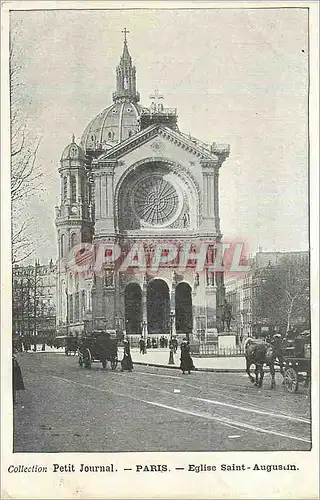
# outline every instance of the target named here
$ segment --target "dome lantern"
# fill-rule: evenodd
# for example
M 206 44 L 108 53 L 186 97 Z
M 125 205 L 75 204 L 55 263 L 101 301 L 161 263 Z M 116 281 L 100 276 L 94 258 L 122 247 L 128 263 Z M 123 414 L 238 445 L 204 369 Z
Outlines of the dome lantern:
M 140 101 L 140 96 L 136 89 L 136 68 L 132 64 L 132 59 L 129 52 L 128 48 L 127 39 L 126 35 L 130 32 L 125 28 L 122 32 L 124 35 L 124 42 L 123 53 L 121 57 L 120 62 L 116 69 L 116 90 L 113 94 L 113 100 L 115 103 L 120 102 L 132 102 L 136 103 Z

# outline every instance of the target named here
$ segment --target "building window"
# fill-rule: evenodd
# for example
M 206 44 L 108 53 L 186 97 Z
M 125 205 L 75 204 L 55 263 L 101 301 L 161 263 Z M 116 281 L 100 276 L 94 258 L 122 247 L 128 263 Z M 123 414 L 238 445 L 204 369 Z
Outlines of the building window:
M 63 200 L 66 201 L 67 197 L 67 176 L 64 176 L 63 179 Z
M 85 243 L 90 243 L 90 236 L 87 232 L 83 232 L 82 235 L 82 242 Z
M 73 323 L 73 317 L 74 313 L 73 304 L 73 296 L 71 293 L 68 297 L 69 301 L 68 316 L 68 323 Z
M 81 194 L 82 202 L 84 202 L 86 197 L 86 189 L 85 180 L 82 178 L 80 182 L 81 182 Z
M 75 315 L 75 321 L 79 321 L 80 317 L 79 310 L 79 301 L 80 297 L 79 292 L 79 285 L 77 285 L 75 296 L 75 312 L 74 317 Z
M 84 314 L 86 309 L 86 293 L 84 289 L 82 292 L 81 304 L 81 308 L 82 316 L 82 318 Z
M 77 243 L 77 235 L 76 233 L 72 233 L 71 238 L 71 250 Z
M 74 203 L 76 202 L 76 177 L 73 175 L 72 174 L 70 179 L 71 187 L 71 202 Z
M 133 131 L 129 130 L 128 135 L 128 137 L 131 137 L 132 136 L 132 132 Z

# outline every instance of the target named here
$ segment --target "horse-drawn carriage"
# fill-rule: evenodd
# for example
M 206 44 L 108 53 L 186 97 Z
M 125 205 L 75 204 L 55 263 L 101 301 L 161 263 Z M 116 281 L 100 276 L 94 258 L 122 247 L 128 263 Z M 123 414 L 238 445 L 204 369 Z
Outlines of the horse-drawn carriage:
M 311 362 L 310 349 L 311 345 L 310 338 L 311 338 L 310 331 L 305 331 L 293 338 L 287 336 L 282 339 L 280 334 L 274 334 L 271 338 L 261 339 L 257 339 L 247 338 L 244 344 L 244 348 L 246 361 L 246 371 L 249 377 L 250 381 L 261 388 L 264 375 L 263 367 L 265 363 L 269 367 L 271 376 L 271 388 L 275 388 L 275 365 L 280 366 L 280 372 L 283 376 L 283 383 L 288 391 L 292 393 L 298 391 L 299 382 L 304 381 L 306 387 L 310 381 L 311 371 Z M 253 363 L 255 366 L 255 379 L 251 376 L 250 368 Z
M 107 368 L 107 361 L 110 362 L 112 370 L 116 369 L 118 362 L 118 343 L 115 332 L 96 331 L 91 335 L 82 338 L 79 348 L 79 367 L 91 368 L 92 363 L 96 361 L 101 362 L 103 368 Z
M 62 336 L 56 336 L 53 342 L 53 346 L 57 348 L 64 348 L 65 353 L 67 356 L 71 353 L 76 354 L 78 350 L 78 342 L 76 337 L 70 335 L 66 335 Z
M 283 350 L 284 354 L 283 362 L 284 366 L 284 384 L 287 390 L 292 393 L 297 391 L 299 386 L 299 382 L 304 382 L 306 387 L 309 384 L 311 375 L 311 346 L 310 337 L 311 339 L 310 331 L 304 331 L 295 338 L 286 340 Z

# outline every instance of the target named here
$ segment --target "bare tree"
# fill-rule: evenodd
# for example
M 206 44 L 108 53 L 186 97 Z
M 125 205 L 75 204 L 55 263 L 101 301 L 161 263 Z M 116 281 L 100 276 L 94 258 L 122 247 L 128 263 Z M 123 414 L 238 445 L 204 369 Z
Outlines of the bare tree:
M 17 28 L 13 28 L 10 38 L 9 66 L 10 70 L 11 131 L 11 196 L 12 218 L 12 259 L 13 263 L 22 262 L 34 252 L 35 242 L 30 239 L 28 235 L 28 230 L 30 222 L 26 208 L 26 202 L 41 186 L 41 180 L 42 174 L 39 170 L 36 160 L 41 138 L 35 136 L 27 129 L 27 119 L 23 97 L 23 84 L 20 75 L 22 68 L 21 62 L 22 58 L 22 51 L 17 47 L 16 38 Z
M 309 262 L 308 257 L 304 258 L 299 258 L 293 255 L 282 258 L 280 262 L 274 266 L 268 266 L 260 270 L 255 277 L 256 285 L 254 305 L 254 316 L 257 323 L 264 323 L 281 327 L 287 333 L 292 325 L 308 325 L 310 320 L 310 299 L 309 276 Z

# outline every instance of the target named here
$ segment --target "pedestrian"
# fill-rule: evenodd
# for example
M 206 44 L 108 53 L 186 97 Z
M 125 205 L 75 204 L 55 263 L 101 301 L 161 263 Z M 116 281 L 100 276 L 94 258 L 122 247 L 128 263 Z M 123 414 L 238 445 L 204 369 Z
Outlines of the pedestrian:
M 140 340 L 139 341 L 140 354 L 145 354 L 145 341 L 143 337 L 141 336 Z
M 178 346 L 178 342 L 176 337 L 175 336 L 172 340 L 172 344 L 174 352 L 175 353 L 177 352 Z
M 123 370 L 129 371 L 131 372 L 133 368 L 133 364 L 131 355 L 130 350 L 130 345 L 128 340 L 126 338 L 123 342 L 124 346 L 124 354 L 123 358 L 121 362 L 121 371 L 125 371 Z
M 20 367 L 16 358 L 15 353 L 13 353 L 12 358 L 12 380 L 13 400 L 13 404 L 17 403 L 16 402 L 16 391 L 19 390 L 25 390 L 22 374 Z
M 192 369 L 193 371 L 195 368 L 190 353 L 190 347 L 189 343 L 186 338 L 184 338 L 181 344 L 180 368 L 182 371 L 184 375 L 186 371 L 190 374 Z

